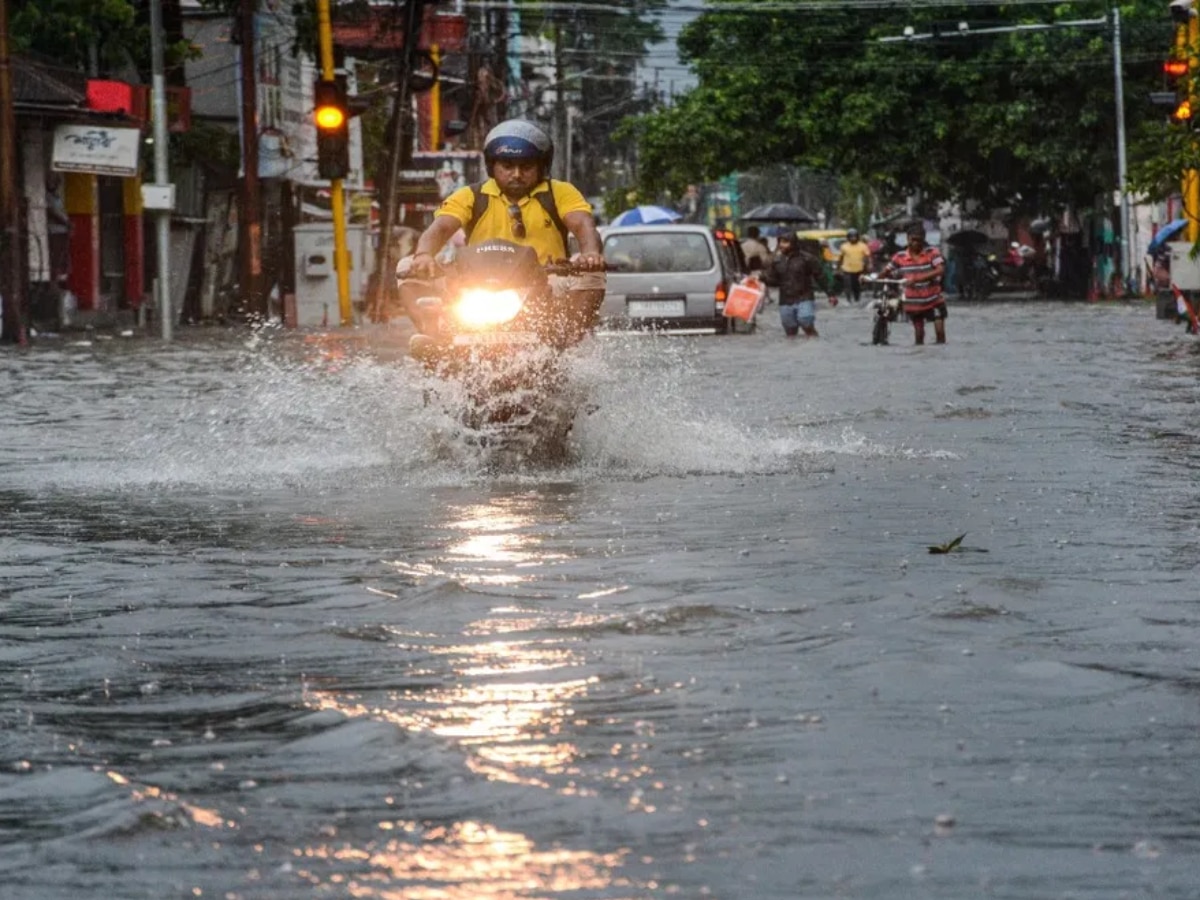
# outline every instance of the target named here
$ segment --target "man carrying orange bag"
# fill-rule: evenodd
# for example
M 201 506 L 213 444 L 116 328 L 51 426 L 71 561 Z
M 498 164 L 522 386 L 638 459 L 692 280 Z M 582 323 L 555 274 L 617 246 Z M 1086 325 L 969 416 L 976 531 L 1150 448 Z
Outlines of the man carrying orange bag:
M 832 306 L 836 303 L 825 267 L 817 256 L 801 250 L 794 235 L 788 231 L 779 236 L 778 254 L 762 272 L 766 285 L 779 286 L 779 307 L 781 323 L 787 336 L 794 339 L 802 330 L 805 337 L 815 338 L 819 336 L 815 325 L 815 287 L 819 284 L 824 288 Z

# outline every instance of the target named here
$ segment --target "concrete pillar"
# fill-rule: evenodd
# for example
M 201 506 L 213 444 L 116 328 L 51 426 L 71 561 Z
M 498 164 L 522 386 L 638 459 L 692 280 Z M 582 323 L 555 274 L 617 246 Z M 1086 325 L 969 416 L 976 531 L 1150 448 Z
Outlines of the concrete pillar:
M 64 176 L 64 205 L 72 225 L 70 241 L 70 269 L 67 280 L 68 288 L 76 297 L 79 310 L 97 310 L 100 302 L 100 221 L 97 176 L 93 174 L 70 172 Z

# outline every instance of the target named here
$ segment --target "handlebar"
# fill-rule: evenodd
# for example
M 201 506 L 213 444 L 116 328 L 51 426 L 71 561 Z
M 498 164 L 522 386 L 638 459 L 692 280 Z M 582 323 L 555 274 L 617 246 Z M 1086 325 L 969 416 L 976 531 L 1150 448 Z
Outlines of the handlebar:
M 545 264 L 542 268 L 547 275 L 566 276 L 579 275 L 587 272 L 600 271 L 615 271 L 617 267 L 609 263 L 605 264 L 602 270 L 589 269 L 568 260 L 560 260 Z M 448 273 L 447 267 L 434 258 L 434 278 Z M 410 274 L 402 277 L 414 277 Z
M 614 271 L 616 267 L 606 262 L 603 269 L 598 270 L 585 268 L 575 263 L 568 260 L 562 260 L 545 264 L 543 268 L 547 275 L 569 276 L 583 274 L 588 272 L 605 271 Z

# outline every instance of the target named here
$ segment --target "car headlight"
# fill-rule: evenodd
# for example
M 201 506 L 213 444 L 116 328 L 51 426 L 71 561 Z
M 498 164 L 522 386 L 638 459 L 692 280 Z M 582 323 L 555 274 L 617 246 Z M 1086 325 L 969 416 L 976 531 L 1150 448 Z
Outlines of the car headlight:
M 497 291 L 481 289 L 468 289 L 461 294 L 454 307 L 454 316 L 463 327 L 476 329 L 485 328 L 506 323 L 515 317 L 521 310 L 523 302 L 519 292 L 513 289 Z

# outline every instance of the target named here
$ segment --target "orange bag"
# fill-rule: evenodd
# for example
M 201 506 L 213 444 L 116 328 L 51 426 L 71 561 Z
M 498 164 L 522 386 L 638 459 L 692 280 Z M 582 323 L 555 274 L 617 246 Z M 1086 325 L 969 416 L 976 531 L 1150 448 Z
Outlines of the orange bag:
M 724 308 L 724 316 L 731 318 L 738 318 L 748 322 L 752 321 L 757 313 L 760 304 L 765 294 L 765 287 L 755 278 L 751 276 L 732 286 L 729 292 Z

